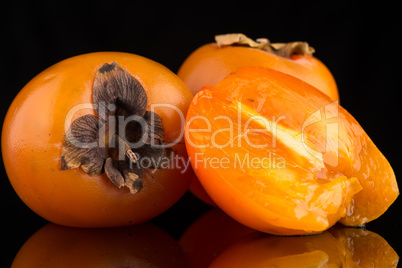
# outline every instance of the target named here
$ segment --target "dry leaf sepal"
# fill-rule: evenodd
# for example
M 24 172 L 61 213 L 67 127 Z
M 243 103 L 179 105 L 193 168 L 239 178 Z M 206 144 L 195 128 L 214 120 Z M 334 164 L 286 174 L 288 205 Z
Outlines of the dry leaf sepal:
M 93 87 L 93 105 L 98 116 L 92 115 L 85 115 L 73 121 L 66 135 L 62 149 L 61 166 L 62 170 L 81 167 L 85 172 L 91 175 L 99 175 L 105 172 L 108 178 L 118 187 L 127 187 L 131 193 L 138 193 L 143 187 L 142 179 L 144 175 L 144 167 L 141 167 L 139 159 L 148 158 L 147 163 L 161 163 L 160 158 L 168 155 L 172 151 L 164 144 L 164 133 L 161 118 L 158 114 L 147 110 L 148 99 L 145 91 L 140 82 L 114 61 L 112 64 L 105 63 L 97 72 Z M 145 168 L 158 168 L 157 166 L 149 166 Z
M 232 46 L 244 46 L 248 47 L 262 50 L 285 58 L 291 58 L 292 55 L 307 55 L 311 56 L 315 52 L 314 48 L 310 46 L 307 42 L 303 42 L 299 41 L 286 43 L 271 43 L 268 39 L 264 38 L 260 38 L 255 41 L 243 34 L 239 33 L 234 33 L 232 34 L 227 34 L 219 35 L 215 36 L 215 41 L 219 47 Z

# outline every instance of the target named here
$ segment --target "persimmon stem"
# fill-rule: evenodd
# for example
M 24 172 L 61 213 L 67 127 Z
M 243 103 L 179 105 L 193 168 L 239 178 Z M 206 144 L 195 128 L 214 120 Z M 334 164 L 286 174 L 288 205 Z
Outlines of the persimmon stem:
M 228 46 L 239 45 L 257 49 L 277 55 L 286 58 L 290 58 L 293 54 L 302 55 L 306 55 L 311 56 L 315 52 L 314 48 L 310 47 L 307 42 L 298 42 L 300 41 L 285 43 L 271 43 L 268 39 L 264 38 L 260 38 L 255 41 L 240 33 L 235 33 L 233 34 L 227 34 L 219 35 L 215 36 L 215 41 L 219 47 Z
M 133 164 L 138 160 L 137 156 L 135 154 L 124 140 L 117 134 L 115 134 L 115 138 L 118 142 L 120 144 L 121 142 L 124 146 L 124 150 L 126 155 Z

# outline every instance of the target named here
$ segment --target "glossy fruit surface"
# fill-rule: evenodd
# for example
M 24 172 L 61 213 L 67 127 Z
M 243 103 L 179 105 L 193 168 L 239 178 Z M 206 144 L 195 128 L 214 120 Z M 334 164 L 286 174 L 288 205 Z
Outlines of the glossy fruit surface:
M 111 90 L 111 85 L 117 87 L 116 95 L 121 93 L 120 82 L 111 76 L 100 84 L 102 75 L 107 76 L 118 64 L 126 82 L 142 90 L 143 100 L 141 113 L 150 114 L 151 109 L 162 122 L 163 132 L 157 137 L 166 142 L 176 142 L 172 149 L 175 156 L 182 160 L 187 159 L 185 147 L 180 138 L 183 126 L 183 119 L 192 98 L 192 94 L 181 80 L 172 72 L 160 64 L 148 59 L 134 54 L 111 52 L 101 52 L 81 55 L 64 60 L 45 70 L 30 81 L 15 98 L 9 109 L 3 125 L 2 138 L 2 154 L 7 173 L 12 186 L 23 201 L 34 211 L 51 222 L 59 224 L 80 227 L 99 227 L 124 226 L 146 221 L 165 211 L 179 199 L 188 188 L 190 176 L 174 165 L 165 165 L 166 168 L 136 170 L 137 174 L 124 172 L 124 176 L 135 178 L 143 178 L 134 184 L 137 188 L 130 188 L 127 181 L 112 181 L 104 172 L 103 161 L 92 166 L 92 155 L 85 158 L 85 145 L 81 151 L 73 146 L 73 155 L 84 153 L 79 162 L 66 162 L 67 156 L 73 157 L 65 154 L 67 135 L 72 134 L 83 141 L 90 135 L 100 133 L 102 129 L 85 129 L 97 125 L 107 126 L 105 122 L 110 119 L 109 137 L 114 129 L 113 122 L 120 127 L 120 120 L 124 119 L 123 123 L 127 123 L 128 106 L 138 100 L 133 97 L 128 97 L 128 101 L 123 105 L 124 95 L 114 96 L 112 91 L 99 96 L 105 99 L 94 106 L 95 96 L 94 84 L 98 83 L 102 90 Z M 95 151 L 95 155 L 102 155 L 104 161 L 111 150 L 112 140 L 105 136 L 103 141 L 100 135 L 94 140 L 101 150 L 102 141 L 106 151 Z M 113 99 L 116 104 L 110 103 L 104 107 L 111 109 L 109 114 L 99 112 L 107 98 Z M 94 124 L 81 124 L 72 132 L 74 123 L 84 118 L 90 118 Z M 124 161 L 113 161 L 113 165 L 127 162 L 125 157 Z M 169 162 L 165 156 L 157 159 Z M 116 178 L 121 179 L 120 173 L 115 172 Z M 150 136 L 154 138 L 156 133 L 150 132 Z M 138 163 L 147 159 L 139 158 Z M 129 192 L 142 189 L 134 194 Z
M 204 188 L 215 203 L 232 218 L 249 227 L 268 233 L 286 235 L 317 233 L 326 230 L 339 220 L 346 225 L 358 226 L 375 219 L 385 212 L 397 197 L 399 192 L 394 173 L 388 162 L 357 122 L 337 101 L 333 102 L 324 94 L 310 85 L 294 77 L 271 69 L 259 67 L 244 67 L 233 73 L 213 87 L 207 86 L 197 93 L 187 113 L 185 132 L 186 144 L 193 168 Z
M 188 266 L 185 256 L 177 242 L 168 234 L 156 226 L 149 223 L 131 227 L 98 229 L 78 228 L 65 227 L 50 223 L 41 228 L 28 239 L 21 248 L 14 259 L 11 268 L 34 267 L 49 267 L 47 268 L 61 267 L 92 267 L 96 268 L 111 267 L 172 267 L 183 268 Z
M 178 76 L 182 78 L 194 95 L 197 92 L 203 87 L 207 85 L 215 85 L 230 73 L 242 67 L 249 66 L 258 66 L 271 68 L 294 76 L 314 86 L 326 94 L 333 100 L 339 99 L 337 87 L 333 76 L 326 66 L 318 59 L 312 55 L 311 48 L 300 48 L 300 46 L 294 47 L 283 53 L 278 53 L 273 47 L 269 52 L 261 45 L 260 47 L 257 42 L 255 47 L 249 47 L 256 43 L 248 39 L 249 43 L 238 43 L 244 42 L 247 37 L 240 35 L 233 40 L 231 36 L 229 41 L 217 39 L 218 43 L 212 43 L 202 46 L 191 53 L 183 63 L 178 72 Z M 269 44 L 269 46 L 276 47 L 283 44 Z M 219 37 L 225 39 L 225 35 Z
M 216 205 L 213 200 L 209 197 L 208 193 L 206 192 L 201 184 L 195 174 L 194 175 L 191 180 L 189 188 L 190 192 L 200 200 L 201 200 L 205 203 L 211 206 L 216 207 Z

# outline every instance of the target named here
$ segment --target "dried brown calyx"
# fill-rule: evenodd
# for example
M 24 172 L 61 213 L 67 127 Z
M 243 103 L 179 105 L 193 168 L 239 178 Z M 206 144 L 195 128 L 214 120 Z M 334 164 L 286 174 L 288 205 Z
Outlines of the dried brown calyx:
M 289 58 L 293 55 L 311 55 L 315 52 L 314 48 L 310 47 L 307 42 L 302 42 L 276 43 L 271 43 L 268 39 L 264 38 L 260 38 L 255 41 L 240 33 L 235 33 L 233 34 L 229 34 L 219 35 L 215 36 L 216 43 L 219 47 L 228 46 L 244 46 L 259 49 L 282 57 Z
M 142 85 L 129 73 L 115 62 L 111 64 L 105 63 L 98 71 L 95 78 L 92 97 L 95 110 L 98 116 L 88 114 L 73 121 L 66 135 L 62 149 L 61 166 L 62 170 L 81 167 L 85 172 L 91 175 L 99 175 L 105 172 L 108 178 L 118 187 L 128 187 L 131 193 L 137 193 L 142 189 L 143 185 L 142 179 L 146 168 L 158 168 L 157 163 L 161 163 L 160 158 L 168 155 L 171 151 L 164 141 L 164 131 L 160 116 L 152 111 L 147 111 L 147 95 Z M 147 167 L 141 167 L 139 159 L 147 158 Z

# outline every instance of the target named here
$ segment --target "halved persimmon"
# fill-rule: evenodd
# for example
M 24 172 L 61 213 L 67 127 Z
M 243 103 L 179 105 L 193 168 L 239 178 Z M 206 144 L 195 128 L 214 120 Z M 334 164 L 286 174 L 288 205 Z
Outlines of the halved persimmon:
M 268 233 L 284 235 L 319 233 L 329 228 L 339 220 L 346 225 L 358 226 L 375 219 L 385 212 L 399 194 L 398 188 L 394 173 L 388 162 L 354 118 L 336 102 L 312 86 L 292 76 L 268 68 L 258 67 L 244 67 L 229 75 L 215 86 L 205 86 L 194 98 L 187 114 L 185 132 L 186 146 L 193 168 L 204 188 L 215 203 L 230 216 L 246 226 Z
M 177 74 L 186 84 L 194 95 L 205 85 L 210 85 L 214 86 L 223 79 L 230 73 L 242 67 L 249 66 L 258 66 L 271 68 L 294 76 L 314 86 L 326 94 L 333 100 L 338 100 L 339 97 L 337 85 L 333 76 L 329 69 L 317 58 L 313 56 L 314 49 L 305 42 L 275 43 L 271 43 L 266 39 L 260 39 L 254 41 L 242 34 L 224 34 L 215 37 L 216 42 L 203 45 L 191 53 L 185 60 L 180 67 Z M 193 178 L 190 185 L 190 191 L 201 200 L 211 205 L 215 205 L 196 178 Z

